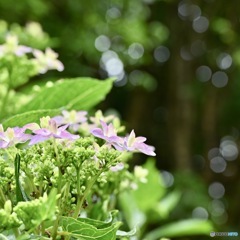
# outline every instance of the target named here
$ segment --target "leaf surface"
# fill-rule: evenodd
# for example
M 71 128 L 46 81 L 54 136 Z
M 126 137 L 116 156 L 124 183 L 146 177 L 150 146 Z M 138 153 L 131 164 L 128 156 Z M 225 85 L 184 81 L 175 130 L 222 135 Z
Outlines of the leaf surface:
M 68 110 L 72 109 L 79 110 L 87 110 L 91 108 L 97 104 L 104 99 L 107 94 L 111 89 L 113 80 L 109 79 L 102 81 L 90 78 L 78 78 L 74 79 L 65 79 L 61 81 L 57 82 L 51 87 L 43 87 L 39 93 L 34 96 L 27 104 L 20 108 L 19 113 L 35 110 L 42 109 L 54 109 L 63 108 Z
M 121 224 L 120 222 L 111 223 L 111 224 L 105 222 L 101 222 L 97 220 L 91 219 L 85 219 L 80 218 L 76 219 L 69 217 L 62 217 L 60 221 L 60 226 L 62 227 L 64 235 L 67 235 L 77 239 L 90 240 L 94 239 L 99 240 L 115 240 L 116 238 L 116 233 L 118 229 Z
M 59 109 L 43 109 L 41 110 L 36 110 L 30 111 L 23 113 L 18 114 L 11 117 L 7 119 L 2 123 L 4 127 L 5 128 L 10 127 L 14 127 L 18 126 L 19 127 L 23 127 L 25 124 L 34 122 L 39 123 L 40 118 L 44 116 L 48 116 L 52 117 L 58 115 L 56 114 L 60 114 L 61 110 Z
M 210 221 L 208 221 L 197 219 L 186 219 L 188 220 L 183 220 L 173 223 L 168 224 L 158 228 L 148 233 L 144 238 L 144 239 L 149 240 L 155 240 L 163 237 L 170 238 L 186 236 L 201 235 L 209 235 L 211 231 L 215 230 L 214 229 Z

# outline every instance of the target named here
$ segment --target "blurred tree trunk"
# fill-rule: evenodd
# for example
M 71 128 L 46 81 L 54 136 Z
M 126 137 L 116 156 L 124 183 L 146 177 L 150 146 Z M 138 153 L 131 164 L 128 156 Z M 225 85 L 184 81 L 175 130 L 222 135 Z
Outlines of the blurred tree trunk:
M 128 106 L 126 119 L 128 123 L 130 129 L 135 129 L 136 133 L 145 132 L 143 129 L 146 127 L 144 123 L 146 123 L 145 119 L 147 110 L 149 105 L 148 103 L 148 99 L 146 90 L 141 88 L 136 87 L 132 92 L 129 104 Z
M 192 155 L 191 150 L 192 134 L 193 126 L 194 112 L 192 100 L 191 95 L 191 80 L 193 79 L 191 66 L 190 62 L 184 61 L 179 55 L 179 50 L 173 57 L 170 66 L 170 83 L 169 116 L 169 131 L 174 159 L 177 169 L 184 170 L 191 169 L 191 161 Z
M 192 166 L 191 162 L 192 156 L 192 136 L 194 117 L 194 113 L 192 93 L 192 85 L 195 78 L 195 72 L 193 66 L 193 60 L 189 61 L 183 59 L 180 54 L 181 48 L 184 47 L 188 48 L 194 37 L 194 31 L 188 31 L 190 26 L 185 22 L 180 19 L 176 13 L 177 10 L 176 5 L 172 5 L 172 10 L 176 14 L 170 14 L 172 19 L 169 19 L 171 36 L 171 55 L 168 72 L 169 72 L 169 100 L 168 98 L 169 121 L 168 125 L 171 142 L 172 154 L 176 165 L 176 169 L 183 170 L 190 170 Z M 185 53 L 189 55 L 191 59 L 191 53 Z
M 210 86 L 206 91 L 205 101 L 203 106 L 202 121 L 202 126 L 201 126 L 204 144 L 204 148 L 203 150 L 206 156 L 207 159 L 208 157 L 208 151 L 215 147 L 218 147 L 217 136 L 217 120 L 218 100 L 217 89 L 214 88 L 216 87 Z M 209 164 L 205 164 L 204 177 L 207 181 L 211 179 L 213 174 L 210 168 Z

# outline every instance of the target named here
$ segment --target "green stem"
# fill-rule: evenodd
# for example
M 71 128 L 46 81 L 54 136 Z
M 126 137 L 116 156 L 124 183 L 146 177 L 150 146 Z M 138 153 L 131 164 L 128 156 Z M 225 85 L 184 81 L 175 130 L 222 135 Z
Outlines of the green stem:
M 63 198 L 67 199 L 69 191 L 70 191 L 70 184 L 68 183 L 66 183 L 64 187 L 65 189 L 64 188 Z M 65 238 L 65 240 L 69 240 L 70 238 L 69 234 L 68 236 L 69 233 L 68 233 Z M 62 235 L 63 232 L 58 232 L 58 235 Z M 64 213 L 64 208 L 62 208 L 63 210 Z
M 43 237 L 45 233 L 45 225 L 43 221 L 40 227 L 41 233 Z
M 3 194 L 2 188 L 0 188 L 0 202 L 4 203 L 3 204 L 2 206 L 4 206 L 4 204 L 7 200 L 6 196 Z
M 56 155 L 56 160 L 59 162 L 57 163 L 61 163 L 59 161 L 59 155 L 57 146 L 56 139 L 55 138 L 51 139 L 53 140 L 53 143 L 54 151 Z
M 38 191 L 38 190 L 33 181 L 33 176 L 30 172 L 26 170 L 27 171 L 23 170 L 25 173 L 28 179 L 27 185 L 29 186 L 30 185 L 31 186 L 31 190 L 35 192 L 36 194 Z
M 80 169 L 78 168 L 76 168 L 77 174 L 77 193 L 79 197 L 81 194 L 80 178 Z
M 70 184 L 71 183 L 67 182 L 62 189 L 62 194 L 63 192 L 62 197 L 63 201 L 61 202 L 63 202 L 63 206 L 61 207 L 62 211 L 62 212 L 66 212 L 67 207 L 66 209 L 64 202 L 65 204 L 68 200 L 68 195 L 70 191 Z
M 94 177 L 92 179 L 85 190 L 82 196 L 79 194 L 80 192 L 80 190 L 77 191 L 79 191 L 78 195 L 77 205 L 73 215 L 73 218 L 77 218 L 81 210 L 82 204 L 83 206 L 84 201 L 89 193 L 89 192 L 96 181 L 98 177 L 99 177 L 102 172 L 102 171 L 100 172 Z M 78 186 L 79 184 L 79 182 L 80 176 L 78 176 L 79 174 L 79 170 L 77 174 Z
M 56 239 L 58 232 L 57 233 L 60 218 L 62 214 L 62 212 L 61 208 L 59 208 L 60 210 L 57 216 L 57 220 L 56 218 L 53 228 L 52 235 L 52 240 L 56 240 Z
M 20 234 L 18 229 L 14 228 L 16 229 L 13 229 L 14 234 L 17 239 L 19 235 Z
M 58 193 L 60 193 L 62 188 L 62 177 L 61 166 L 58 150 L 56 140 L 57 139 L 53 138 L 53 143 L 54 151 L 56 155 L 56 160 L 59 172 L 58 181 Z
M 57 185 L 58 183 L 57 189 L 57 193 L 60 194 L 61 194 L 62 186 L 62 178 L 61 165 L 59 157 L 59 155 L 57 147 L 56 141 L 54 138 L 53 141 L 54 151 L 56 155 L 56 160 L 58 167 L 59 173 L 58 180 Z M 59 223 L 59 220 L 61 215 L 61 211 L 60 211 L 57 216 L 57 220 L 56 218 L 53 228 L 52 235 L 52 239 L 55 240 L 57 236 L 57 232 Z M 61 202 L 61 198 L 59 198 L 58 201 L 58 206 L 60 206 Z M 59 209 L 61 209 L 60 207 Z

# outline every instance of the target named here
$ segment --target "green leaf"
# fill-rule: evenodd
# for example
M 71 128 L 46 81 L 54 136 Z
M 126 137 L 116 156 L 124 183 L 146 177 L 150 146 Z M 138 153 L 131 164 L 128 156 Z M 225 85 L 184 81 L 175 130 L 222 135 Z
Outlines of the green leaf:
M 58 115 L 56 114 L 60 114 L 61 110 L 59 109 L 44 109 L 42 110 L 36 110 L 23 113 L 15 115 L 14 116 L 7 119 L 2 123 L 4 127 L 5 128 L 10 127 L 14 127 L 16 126 L 21 127 L 28 123 L 36 122 L 38 123 L 40 118 L 44 116 L 48 116 L 52 117 Z
M 136 200 L 133 196 L 133 195 L 132 191 L 125 191 L 121 193 L 120 193 L 118 198 L 122 211 L 123 209 L 124 216 L 129 227 L 131 229 L 135 228 L 136 226 L 139 228 L 146 222 L 146 218 L 145 214 L 141 211 L 137 205 Z
M 183 220 L 178 222 L 172 223 L 156 229 L 148 233 L 144 238 L 144 239 L 149 240 L 154 240 L 158 239 L 162 237 L 166 237 L 170 238 L 186 236 L 201 235 L 209 235 L 210 232 L 214 230 L 214 229 L 210 221 L 201 220 L 197 219 L 186 219 L 188 220 Z
M 134 228 L 130 231 L 127 232 L 125 231 L 118 230 L 117 233 L 117 237 L 130 237 L 135 235 L 137 231 L 136 227 Z
M 22 232 L 20 237 L 19 235 L 16 239 L 17 240 L 50 240 L 53 238 L 46 237 L 39 235 L 25 233 L 23 234 Z M 11 238 L 11 240 L 16 240 L 14 239 L 16 238 Z
M 8 240 L 9 239 L 8 236 L 6 236 L 2 234 L 0 234 L 0 239 L 3 240 Z M 12 236 L 14 237 L 14 235 Z M 13 238 L 13 239 L 14 239 L 15 238 Z
M 57 109 L 62 107 L 68 110 L 72 109 L 81 110 L 87 110 L 91 108 L 97 104 L 104 99 L 107 94 L 111 89 L 113 81 L 113 79 L 110 79 L 102 81 L 90 78 L 77 78 L 75 79 L 65 79 L 61 81 L 57 82 L 51 87 L 43 87 L 41 91 L 36 95 L 26 104 L 19 110 L 20 113 L 33 110 L 42 109 Z
M 166 190 L 165 189 L 160 173 L 155 166 L 155 162 L 154 159 L 150 158 L 149 159 L 143 167 L 147 169 L 148 170 L 147 183 L 141 183 L 141 181 L 138 185 L 138 189 L 132 192 L 132 193 L 139 208 L 144 212 L 146 212 L 156 205 L 163 196 L 164 195 Z
M 181 196 L 180 192 L 175 191 L 170 193 L 162 199 L 161 200 L 154 208 L 155 211 L 159 214 L 161 218 L 167 218 L 169 215 L 171 211 L 172 211 L 179 201 Z
M 16 154 L 15 161 L 14 160 L 15 172 L 16 189 L 16 196 L 17 202 L 24 201 L 28 201 L 30 200 L 28 196 L 26 194 L 21 184 L 19 179 L 20 165 L 20 155 L 18 154 Z
M 78 218 L 79 221 L 95 226 L 97 228 L 102 229 L 100 228 L 105 228 L 111 226 L 112 222 L 114 218 L 114 216 L 116 216 L 118 212 L 118 210 L 114 210 L 110 212 L 107 220 L 103 221 L 101 221 L 89 218 Z
M 53 188 L 47 197 L 47 194 L 44 194 L 42 199 L 41 200 L 41 205 L 39 209 L 39 215 L 37 219 L 32 219 L 32 223 L 36 225 L 34 226 L 39 226 L 43 221 L 48 220 L 55 220 L 56 216 L 56 209 L 58 196 L 57 193 L 57 189 L 55 189 Z
M 20 202 L 15 206 L 13 210 L 17 215 L 20 220 L 24 223 L 25 229 L 26 230 L 30 233 L 34 231 L 36 227 L 38 227 L 42 222 L 47 221 L 52 221 L 56 219 L 56 212 L 57 208 L 56 207 L 58 195 L 57 197 L 57 191 L 56 189 L 52 189 L 48 197 L 46 193 L 44 193 L 43 197 L 38 198 L 31 201 L 24 202 Z
M 40 118 L 44 116 L 48 116 L 52 117 L 60 114 L 63 108 L 68 109 L 85 110 L 89 109 L 101 101 L 110 90 L 111 89 L 113 80 L 109 79 L 104 81 L 95 80 L 90 78 L 78 78 L 74 80 L 65 80 L 61 82 L 56 84 L 52 87 L 48 88 L 47 87 L 43 88 L 41 92 L 36 96 L 28 103 L 21 108 L 20 113 L 9 118 L 4 121 L 3 124 L 4 127 L 13 127 L 17 126 L 21 127 L 28 123 L 34 122 L 38 123 Z
M 121 222 L 110 223 L 108 222 L 102 222 L 97 220 L 84 218 L 80 218 L 76 219 L 69 217 L 61 217 L 59 225 L 62 227 L 63 231 L 57 233 L 60 235 L 70 236 L 74 238 L 85 240 L 94 240 L 92 239 L 101 240 L 115 240 L 116 238 L 116 233 L 121 224 Z

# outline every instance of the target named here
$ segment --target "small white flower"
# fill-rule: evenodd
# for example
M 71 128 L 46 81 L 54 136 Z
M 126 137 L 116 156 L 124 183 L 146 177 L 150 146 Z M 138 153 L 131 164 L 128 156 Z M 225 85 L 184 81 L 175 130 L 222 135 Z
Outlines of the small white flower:
M 39 50 L 35 49 L 33 50 L 33 54 L 35 58 L 34 61 L 38 67 L 39 69 L 39 73 L 43 74 L 49 70 L 55 69 L 59 71 L 63 71 L 64 69 L 62 62 L 57 59 L 58 56 L 59 55 L 50 48 L 47 48 L 45 52 L 45 53 Z
M 110 169 L 113 173 L 114 172 L 120 171 L 124 169 L 124 165 L 121 161 L 120 163 L 118 163 L 114 166 L 110 167 Z
M 134 169 L 134 175 L 140 182 L 145 183 L 147 182 L 148 170 L 143 168 L 142 166 L 135 166 Z
M 6 43 L 2 45 L 0 45 L 0 57 L 3 56 L 8 53 L 12 53 L 16 55 L 17 56 L 23 56 L 24 54 L 32 52 L 33 50 L 32 48 L 22 45 L 18 45 L 18 40 L 17 36 L 8 34 L 6 37 Z

